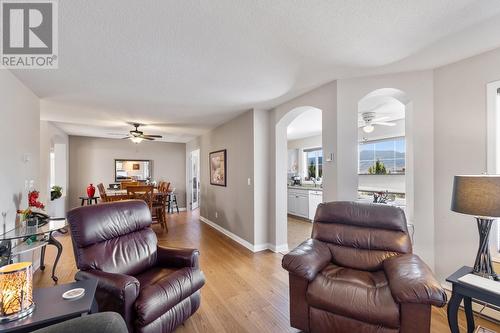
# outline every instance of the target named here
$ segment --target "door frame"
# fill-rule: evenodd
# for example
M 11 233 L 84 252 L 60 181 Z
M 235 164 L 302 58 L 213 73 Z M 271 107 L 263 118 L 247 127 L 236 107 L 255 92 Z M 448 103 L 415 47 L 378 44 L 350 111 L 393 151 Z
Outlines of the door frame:
M 190 188 L 190 204 L 191 210 L 197 209 L 200 205 L 200 149 L 197 149 L 190 152 L 189 163 L 189 179 L 188 184 Z M 195 155 L 197 160 L 197 171 L 195 176 L 193 171 L 195 164 L 193 163 L 195 159 L 194 160 Z M 197 186 L 195 188 L 193 185 L 193 180 L 196 175 Z M 197 199 L 195 204 L 194 200 L 195 194 Z

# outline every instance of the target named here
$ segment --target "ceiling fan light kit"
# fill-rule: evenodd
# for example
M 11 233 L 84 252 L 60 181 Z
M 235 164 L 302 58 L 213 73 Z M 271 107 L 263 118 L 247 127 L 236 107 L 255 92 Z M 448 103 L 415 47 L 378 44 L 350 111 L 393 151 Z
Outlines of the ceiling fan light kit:
M 367 125 L 363 127 L 363 131 L 366 133 L 370 133 L 374 131 L 374 126 L 370 124 Z
M 162 136 L 160 135 L 148 135 L 144 134 L 144 132 L 138 130 L 138 127 L 142 125 L 138 123 L 134 123 L 132 124 L 135 128 L 136 129 L 130 131 L 128 136 L 127 136 L 122 139 L 130 139 L 133 143 L 138 144 L 145 140 L 153 141 L 158 138 L 162 138 Z

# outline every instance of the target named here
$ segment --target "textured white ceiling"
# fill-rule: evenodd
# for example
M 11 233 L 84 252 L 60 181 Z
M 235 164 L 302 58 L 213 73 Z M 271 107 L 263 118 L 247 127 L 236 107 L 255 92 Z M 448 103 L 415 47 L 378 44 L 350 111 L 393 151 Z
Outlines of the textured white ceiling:
M 166 140 L 183 142 L 249 108 L 269 108 L 317 86 L 337 78 L 434 67 L 499 46 L 500 42 L 496 33 L 500 28 L 500 1 L 496 0 L 349 0 L 298 0 L 219 0 L 215 1 L 173 0 L 160 1 L 114 0 L 97 1 L 59 0 L 59 70 L 13 71 L 16 75 L 42 99 L 42 119 L 54 121 L 69 134 L 111 136 L 106 133 L 129 131 L 128 121 L 163 124 L 149 129 L 168 136 Z

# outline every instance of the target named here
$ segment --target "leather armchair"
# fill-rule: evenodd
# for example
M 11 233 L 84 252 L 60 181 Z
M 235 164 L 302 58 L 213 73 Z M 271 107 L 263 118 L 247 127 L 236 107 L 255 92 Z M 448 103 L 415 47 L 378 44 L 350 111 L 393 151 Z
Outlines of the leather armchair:
M 198 259 L 199 255 L 198 250 L 173 248 L 158 246 L 156 235 L 150 226 L 152 221 L 150 211 L 146 203 L 140 200 L 128 200 L 76 208 L 68 212 L 68 217 L 77 267 L 80 271 L 75 274 L 75 280 L 98 279 L 96 298 L 100 311 L 113 311 L 119 313 L 124 319 L 129 332 L 151 333 L 156 332 L 171 332 L 197 310 L 200 304 L 200 290 L 205 282 L 204 276 L 199 267 Z
M 358 332 L 417 333 L 430 331 L 431 305 L 443 307 L 446 303 L 446 295 L 430 269 L 419 257 L 413 254 L 404 213 L 401 209 L 392 206 L 351 202 L 330 202 L 319 205 L 315 216 L 311 238 L 307 240 L 283 257 L 282 266 L 289 272 L 290 288 L 290 316 L 291 326 L 306 332 Z

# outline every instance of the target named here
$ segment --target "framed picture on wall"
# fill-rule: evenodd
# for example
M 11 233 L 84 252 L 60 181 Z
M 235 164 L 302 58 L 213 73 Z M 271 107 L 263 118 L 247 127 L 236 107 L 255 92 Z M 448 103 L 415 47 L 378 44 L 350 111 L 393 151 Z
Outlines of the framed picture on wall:
M 227 186 L 227 168 L 226 149 L 222 150 L 216 151 L 210 153 L 209 156 L 210 178 L 210 184 L 218 186 Z

